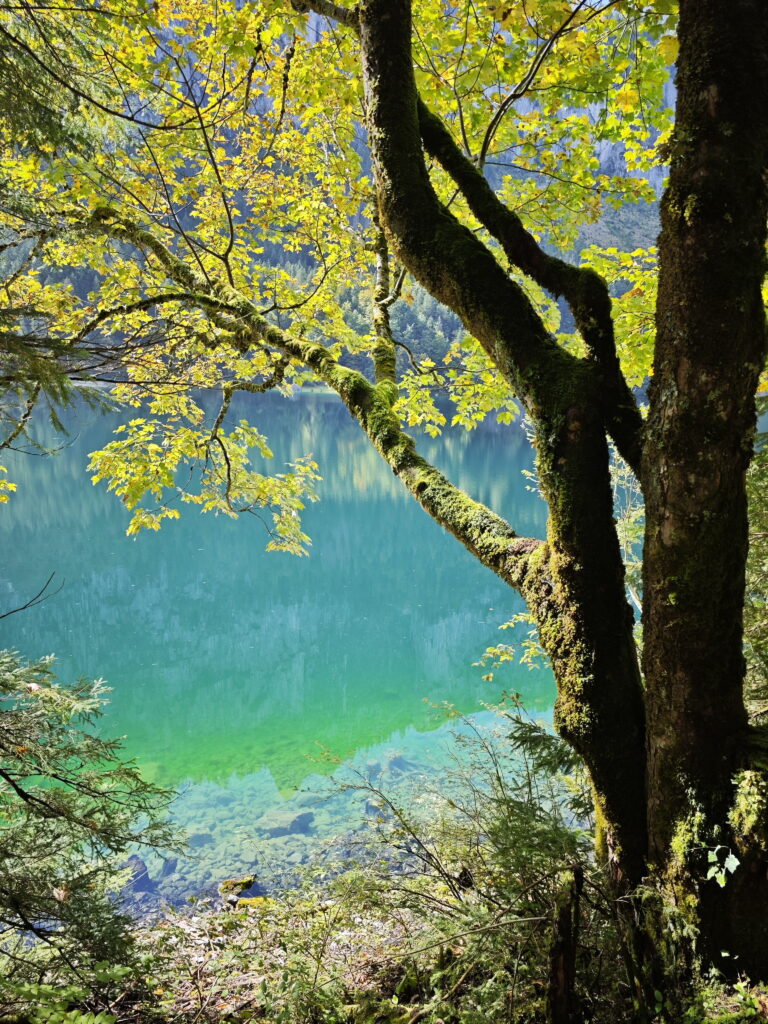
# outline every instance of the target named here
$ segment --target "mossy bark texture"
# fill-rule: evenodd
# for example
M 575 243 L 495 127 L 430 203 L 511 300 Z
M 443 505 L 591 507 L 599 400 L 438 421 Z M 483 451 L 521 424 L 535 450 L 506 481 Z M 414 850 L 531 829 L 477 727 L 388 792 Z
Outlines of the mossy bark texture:
M 742 620 L 747 533 L 745 479 L 755 427 L 754 394 L 766 354 L 766 324 L 761 292 L 766 236 L 766 168 L 768 164 L 768 4 L 763 0 L 680 0 L 677 112 L 671 175 L 663 200 L 656 352 L 642 474 L 647 520 L 644 561 L 644 667 L 647 686 L 650 857 L 656 868 L 672 870 L 670 844 L 694 806 L 703 816 L 698 843 L 732 845 L 727 817 L 733 801 L 733 782 L 744 756 L 747 723 L 742 691 L 744 672 Z M 768 897 L 765 864 L 751 858 L 721 890 L 713 881 L 701 887 L 702 940 L 710 956 L 727 949 L 736 968 L 768 973 Z M 691 871 L 698 851 L 693 850 L 685 869 Z
M 365 0 L 358 10 L 369 135 L 382 225 L 398 258 L 435 297 L 454 310 L 522 400 L 535 425 L 540 481 L 550 509 L 547 543 L 531 554 L 525 574 L 517 581 L 537 621 L 543 643 L 552 660 L 558 685 L 555 722 L 589 765 L 617 879 L 629 884 L 639 881 L 643 871 L 646 843 L 644 808 L 645 743 L 641 686 L 632 636 L 632 617 L 624 596 L 623 571 L 613 520 L 606 433 L 607 409 L 626 441 L 637 418 L 628 390 L 616 387 L 616 367 L 607 293 L 597 284 L 601 328 L 585 311 L 589 301 L 578 273 L 539 252 L 516 218 L 505 218 L 495 209 L 481 178 L 445 148 L 445 137 L 433 126 L 433 144 L 458 176 L 465 175 L 473 188 L 478 211 L 523 263 L 558 282 L 590 330 L 591 358 L 580 360 L 559 348 L 528 298 L 486 246 L 441 204 L 431 185 L 423 157 L 421 130 L 426 118 L 416 93 L 410 44 L 411 18 L 409 0 Z M 620 742 L 616 742 L 617 723 L 622 723 Z

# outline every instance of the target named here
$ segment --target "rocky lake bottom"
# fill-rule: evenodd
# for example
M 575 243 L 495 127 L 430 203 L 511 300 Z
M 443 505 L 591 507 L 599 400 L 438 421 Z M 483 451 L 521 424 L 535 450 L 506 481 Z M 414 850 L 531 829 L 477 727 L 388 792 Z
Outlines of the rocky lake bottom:
M 181 786 L 173 805 L 173 818 L 186 835 L 187 848 L 183 855 L 136 851 L 130 862 L 133 876 L 124 893 L 126 910 L 139 917 L 152 916 L 168 905 L 178 907 L 200 900 L 221 901 L 219 886 L 228 879 L 256 876 L 244 896 L 273 895 L 296 885 L 309 869 L 321 878 L 332 876 L 361 857 L 371 856 L 371 845 L 381 824 L 391 817 L 387 801 L 412 811 L 445 797 L 451 788 L 460 788 L 459 776 L 470 755 L 473 737 L 497 742 L 499 720 L 490 710 L 444 724 L 429 733 L 410 729 L 377 746 L 362 750 L 337 766 L 330 775 L 310 774 L 295 792 L 281 793 L 268 769 L 250 775 L 233 776 L 226 783 L 198 782 Z

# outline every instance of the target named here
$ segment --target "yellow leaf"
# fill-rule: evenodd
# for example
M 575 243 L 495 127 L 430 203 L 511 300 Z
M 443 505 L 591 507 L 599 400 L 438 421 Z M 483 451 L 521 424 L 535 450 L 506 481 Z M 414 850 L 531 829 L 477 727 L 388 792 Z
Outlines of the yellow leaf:
M 625 85 L 616 93 L 616 101 L 619 107 L 625 112 L 631 110 L 636 104 L 638 100 L 637 90 L 631 85 Z
M 667 64 L 674 64 L 677 59 L 679 48 L 679 41 L 675 35 L 666 35 L 659 40 L 658 47 Z

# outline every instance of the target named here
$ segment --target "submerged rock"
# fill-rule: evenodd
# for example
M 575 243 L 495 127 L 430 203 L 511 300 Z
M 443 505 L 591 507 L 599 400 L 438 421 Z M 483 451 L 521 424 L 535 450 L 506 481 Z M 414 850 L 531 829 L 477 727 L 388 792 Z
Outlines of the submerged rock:
M 364 807 L 364 812 L 367 817 L 383 820 L 388 817 L 391 817 L 391 813 L 378 802 L 371 800 L 367 800 Z
M 242 895 L 252 889 L 256 883 L 256 874 L 250 874 L 241 877 L 226 879 L 222 881 L 218 884 L 218 892 L 225 902 L 230 908 L 234 908 L 240 904 Z
M 218 886 L 218 892 L 224 897 L 233 895 L 238 896 L 252 887 L 256 880 L 256 874 L 252 874 L 241 877 L 226 879 L 220 882 Z
M 176 872 L 178 864 L 178 857 L 168 857 L 163 860 L 163 864 L 160 873 L 160 879 L 165 879 L 172 875 Z
M 138 920 L 145 921 L 160 919 L 164 914 L 166 902 L 157 892 L 141 891 L 139 892 L 123 892 L 120 902 L 120 908 L 122 912 Z
M 157 891 L 157 884 L 150 876 L 145 862 L 136 854 L 132 854 L 128 859 L 124 866 L 130 869 L 131 877 L 125 886 L 126 892 L 139 893 L 153 893 Z
M 192 849 L 198 849 L 205 846 L 211 845 L 214 842 L 213 837 L 210 833 L 197 832 L 189 836 L 188 841 L 188 846 Z
M 315 815 L 310 811 L 298 811 L 294 808 L 284 807 L 279 807 L 262 815 L 255 823 L 255 827 L 261 832 L 271 838 L 293 835 L 309 835 Z

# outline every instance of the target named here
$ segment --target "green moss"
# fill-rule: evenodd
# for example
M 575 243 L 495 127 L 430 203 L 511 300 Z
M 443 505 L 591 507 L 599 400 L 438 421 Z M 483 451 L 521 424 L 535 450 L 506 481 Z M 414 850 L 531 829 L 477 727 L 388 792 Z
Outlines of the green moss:
M 275 901 L 268 898 L 259 896 L 260 897 L 242 897 L 238 899 L 237 906 L 238 909 L 247 908 L 267 908 L 275 902 Z
M 740 850 L 752 847 L 765 848 L 768 837 L 768 780 L 764 772 L 752 769 L 742 771 L 736 776 L 733 805 L 729 814 L 729 823 L 734 833 L 734 838 Z
M 692 809 L 683 817 L 678 820 L 674 828 L 670 845 L 670 851 L 671 855 L 669 863 L 670 870 L 674 873 L 684 871 L 688 864 L 693 851 L 706 845 L 703 835 L 705 824 L 705 816 L 703 810 L 698 806 L 692 803 Z
M 227 879 L 219 883 L 218 890 L 221 896 L 233 895 L 237 895 L 251 888 L 257 879 L 254 873 L 243 877 Z
M 606 819 L 599 799 L 597 793 L 594 793 L 595 832 L 594 841 L 595 855 L 598 863 L 604 865 L 608 863 L 609 856 L 608 841 L 608 832 Z
M 390 380 L 383 380 L 377 384 L 375 390 L 378 397 L 390 408 L 394 403 L 398 396 L 398 390 L 395 382 Z

